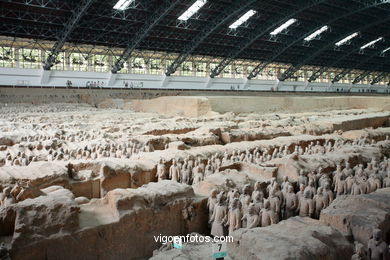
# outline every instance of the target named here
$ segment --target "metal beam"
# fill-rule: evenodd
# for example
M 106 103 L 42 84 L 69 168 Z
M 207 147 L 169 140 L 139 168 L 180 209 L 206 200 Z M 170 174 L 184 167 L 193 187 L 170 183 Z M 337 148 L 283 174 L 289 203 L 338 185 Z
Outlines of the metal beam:
M 377 84 L 378 83 L 384 79 L 388 74 L 389 76 L 389 73 L 387 72 L 383 72 L 380 74 L 372 80 L 370 84 L 373 85 Z
M 126 49 L 123 52 L 120 57 L 114 65 L 111 71 L 113 75 L 122 69 L 124 64 L 128 59 L 131 55 L 134 50 L 148 35 L 151 30 L 169 13 L 182 1 L 176 0 L 164 0 L 153 12 L 147 19 L 144 24 L 140 27 L 132 39 L 127 45 Z
M 244 40 L 234 48 L 231 51 L 226 58 L 225 58 L 211 71 L 210 76 L 211 78 L 218 76 L 224 69 L 228 65 L 241 53 L 247 48 L 252 45 L 255 41 L 277 27 L 295 16 L 300 13 L 312 7 L 325 2 L 328 0 L 300 0 L 294 8 L 287 9 L 282 13 L 274 18 L 263 24 L 258 26 L 252 31 L 245 35 L 245 40 Z
M 74 30 L 77 26 L 80 20 L 95 0 L 81 0 L 79 5 L 73 12 L 72 10 L 72 15 L 64 26 L 64 29 L 58 37 L 56 42 L 51 49 L 47 59 L 43 66 L 44 70 L 50 70 L 53 65 L 55 64 L 57 56 L 66 42 L 69 36 Z
M 362 73 L 355 78 L 352 83 L 355 84 L 359 83 L 360 82 L 365 78 L 371 74 L 375 72 L 385 70 L 385 65 L 386 65 L 390 64 L 387 62 L 383 64 L 376 64 L 371 70 L 362 72 Z M 382 54 L 383 58 L 385 55 L 386 54 Z
M 320 45 L 315 47 L 312 52 L 307 55 L 300 61 L 296 64 L 289 67 L 279 78 L 280 81 L 283 81 L 293 76 L 303 65 L 308 64 L 308 62 L 312 60 L 328 49 L 334 47 L 335 43 L 345 38 L 349 34 L 353 32 L 362 31 L 366 30 L 377 25 L 382 24 L 390 20 L 390 16 L 388 16 L 383 18 L 379 17 L 374 21 L 370 23 L 366 23 L 352 28 L 346 28 L 345 30 L 341 30 L 333 37 L 328 38 L 330 39 L 325 39 L 325 44 Z
M 352 83 L 352 84 L 356 84 L 360 82 L 365 78 L 373 72 L 369 71 L 365 71 L 361 74 L 360 74 L 356 77 L 355 78 Z
M 305 27 L 306 32 L 298 35 L 293 35 L 287 39 L 289 41 L 281 41 L 282 46 L 274 49 L 268 59 L 260 63 L 249 73 L 248 78 L 249 79 L 255 78 L 260 73 L 270 64 L 292 47 L 304 41 L 305 38 L 310 35 L 321 26 L 326 25 L 330 26 L 330 25 L 339 20 L 363 11 L 369 8 L 376 7 L 385 3 L 377 0 L 359 0 L 362 5 L 355 9 L 349 9 L 347 10 L 340 8 L 331 13 L 327 18 L 327 20 L 322 21 L 313 23 L 306 31 Z
M 357 68 L 358 66 L 367 62 L 373 58 L 380 55 L 383 52 L 381 51 L 377 52 L 376 52 L 368 56 L 367 56 L 363 59 L 362 59 L 353 66 L 353 68 L 344 69 L 339 73 L 332 79 L 332 83 L 335 83 L 339 81 L 343 78 L 349 73 L 353 70 Z M 355 49 L 354 51 L 348 52 L 348 54 L 347 55 L 343 55 L 342 57 L 346 57 L 348 56 L 355 51 L 357 50 Z M 338 61 L 333 63 L 335 64 L 344 59 L 342 58 L 340 59 L 338 59 Z M 359 49 L 358 47 L 357 51 Z
M 221 13 L 217 16 L 213 20 L 209 22 L 208 26 L 205 27 L 186 45 L 181 53 L 166 70 L 166 75 L 169 76 L 175 73 L 177 69 L 188 57 L 207 37 L 222 25 L 228 21 L 232 18 L 237 16 L 244 10 L 251 5 L 257 1 L 255 0 L 241 0 L 239 1 L 235 1 L 226 8 L 222 9 Z

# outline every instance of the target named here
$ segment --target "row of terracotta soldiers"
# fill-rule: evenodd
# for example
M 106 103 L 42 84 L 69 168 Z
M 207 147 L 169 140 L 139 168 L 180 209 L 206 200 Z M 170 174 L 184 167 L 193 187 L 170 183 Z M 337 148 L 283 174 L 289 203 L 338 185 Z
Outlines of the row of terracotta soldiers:
M 173 160 L 172 165 L 167 171 L 166 162 L 161 159 L 160 160 L 157 166 L 157 172 L 156 176 L 158 180 L 169 179 L 173 179 L 188 184 L 195 184 L 203 180 L 208 176 L 219 171 L 219 167 L 241 162 L 261 164 L 270 160 L 287 156 L 297 156 L 331 152 L 341 148 L 346 145 L 356 145 L 363 146 L 369 143 L 375 143 L 374 139 L 369 142 L 366 138 L 363 138 L 352 141 L 344 141 L 340 139 L 335 141 L 329 140 L 325 141 L 322 145 L 318 140 L 315 145 L 314 142 L 310 142 L 307 146 L 295 145 L 289 146 L 285 145 L 280 147 L 268 148 L 256 148 L 251 151 L 247 149 L 245 152 L 235 150 L 230 153 L 226 152 L 222 155 L 217 153 L 211 156 L 206 162 L 199 158 L 195 159 L 188 155 L 184 160 L 180 159 Z
M 26 166 L 35 161 L 48 161 L 80 159 L 95 159 L 104 157 L 119 158 L 129 158 L 133 155 L 143 152 L 150 152 L 155 150 L 151 143 L 142 144 L 142 143 L 132 143 L 122 144 L 113 143 L 107 144 L 97 144 L 88 145 L 83 148 L 68 149 L 60 148 L 52 148 L 51 146 L 45 147 L 40 143 L 23 152 L 19 152 L 15 154 L 8 152 L 4 158 L 0 160 L 0 166 Z
M 229 232 L 241 227 L 249 227 L 266 226 L 277 223 L 281 220 L 297 215 L 305 217 L 319 218 L 322 210 L 324 209 L 339 195 L 349 194 L 356 195 L 372 192 L 379 188 L 386 187 L 390 187 L 390 173 L 383 180 L 383 185 L 379 185 L 374 179 L 371 181 L 377 185 L 372 187 L 369 179 L 362 178 L 371 171 L 371 165 L 381 165 L 388 163 L 388 159 L 386 158 L 378 164 L 374 160 L 362 169 L 360 165 L 350 169 L 348 163 L 343 170 L 339 165 L 336 171 L 329 173 L 325 173 L 320 170 L 316 173 L 313 172 L 307 176 L 302 172 L 297 183 L 289 181 L 287 176 L 283 177 L 283 182 L 280 184 L 273 178 L 264 190 L 260 182 L 256 182 L 252 190 L 250 185 L 244 186 L 241 193 L 236 189 L 232 189 L 227 193 L 222 191 L 219 194 L 215 189 L 211 194 L 208 201 L 210 221 L 212 224 L 212 235 L 221 235 L 225 225 L 229 227 Z M 340 192 L 339 188 L 343 180 L 342 175 L 349 171 L 354 181 L 351 188 L 351 193 Z M 295 187 L 298 183 L 300 189 L 295 193 Z M 331 191 L 333 186 L 335 192 Z

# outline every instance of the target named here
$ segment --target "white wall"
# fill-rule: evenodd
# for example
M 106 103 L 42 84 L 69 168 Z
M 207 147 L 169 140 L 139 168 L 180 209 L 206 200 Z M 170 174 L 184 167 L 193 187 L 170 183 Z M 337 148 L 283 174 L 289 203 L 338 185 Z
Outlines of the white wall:
M 355 85 L 338 83 L 334 84 L 324 83 L 292 82 L 281 82 L 266 80 L 253 80 L 235 79 L 219 78 L 211 79 L 204 77 L 191 77 L 175 76 L 167 77 L 158 75 L 118 74 L 111 77 L 110 73 L 87 72 L 65 71 L 51 71 L 47 77 L 42 77 L 44 70 L 34 69 L 6 68 L 0 68 L 0 86 L 31 86 L 54 87 L 65 87 L 67 80 L 72 81 L 73 87 L 85 87 L 88 81 L 96 81 L 104 82 L 104 87 L 120 88 L 124 88 L 124 81 L 135 88 L 174 89 L 188 89 L 201 90 L 205 89 L 214 90 L 229 90 L 233 86 L 236 88 L 253 90 L 266 91 L 276 90 L 281 91 L 288 91 L 329 92 L 337 92 L 337 89 L 346 91 L 350 89 L 353 92 L 358 92 L 362 89 L 368 89 L 375 90 L 379 93 L 387 93 L 389 87 L 381 85 L 369 86 L 371 85 Z

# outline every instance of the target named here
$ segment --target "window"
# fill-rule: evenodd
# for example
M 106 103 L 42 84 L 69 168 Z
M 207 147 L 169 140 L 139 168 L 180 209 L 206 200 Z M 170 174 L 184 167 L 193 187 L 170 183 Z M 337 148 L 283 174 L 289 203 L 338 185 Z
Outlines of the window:
M 193 66 L 192 62 L 184 62 L 181 67 L 181 75 L 184 76 L 191 76 L 193 75 L 192 70 L 192 66 Z
M 15 67 L 15 50 L 11 47 L 1 47 L 0 50 L 0 67 L 10 68 Z
M 110 68 L 109 66 L 108 57 L 105 55 L 100 55 L 96 54 L 98 55 L 93 55 L 92 58 L 93 71 L 98 72 L 108 72 Z
M 19 53 L 20 67 L 22 68 L 26 68 L 37 69 L 42 67 L 42 61 L 41 54 L 41 50 L 33 49 L 27 49 L 21 48 L 23 49 L 19 49 Z
M 132 73 L 139 74 L 144 74 L 146 73 L 146 69 L 145 60 L 142 58 L 134 58 L 132 64 L 132 68 L 131 66 Z

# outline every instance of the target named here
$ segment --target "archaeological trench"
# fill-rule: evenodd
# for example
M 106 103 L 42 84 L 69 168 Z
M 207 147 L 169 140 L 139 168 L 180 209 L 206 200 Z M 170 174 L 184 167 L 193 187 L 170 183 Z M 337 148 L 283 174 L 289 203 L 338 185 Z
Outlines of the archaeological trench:
M 159 97 L 150 92 L 107 95 L 101 91 L 98 96 L 75 90 L 67 96 L 61 90 L 35 90 L 26 96 L 22 90 L 2 90 L 0 96 L 0 259 L 212 259 L 212 243 L 184 243 L 182 248 L 174 248 L 171 243 L 156 242 L 154 237 L 159 235 L 170 236 L 193 234 L 213 237 L 231 235 L 234 241 L 227 243 L 227 259 L 301 259 L 305 260 L 372 259 L 389 259 L 390 223 L 390 98 L 381 96 L 321 96 L 275 95 L 229 96 L 221 94 L 206 96 L 172 93 Z

